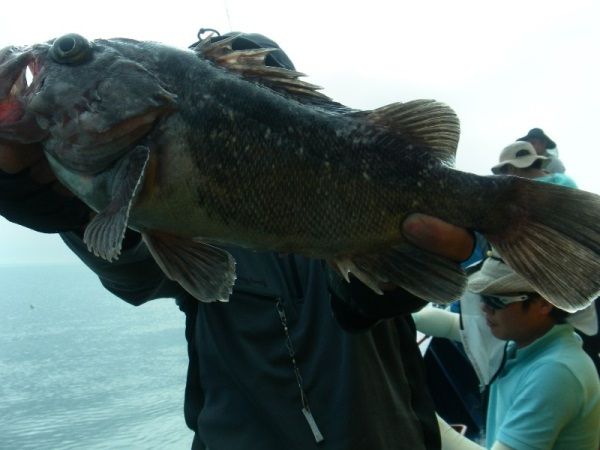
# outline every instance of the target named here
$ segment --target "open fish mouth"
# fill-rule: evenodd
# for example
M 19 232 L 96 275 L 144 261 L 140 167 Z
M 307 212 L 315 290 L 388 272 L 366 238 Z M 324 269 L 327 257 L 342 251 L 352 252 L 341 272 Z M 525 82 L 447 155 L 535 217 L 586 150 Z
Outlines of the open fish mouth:
M 34 93 L 38 80 L 41 67 L 30 48 L 8 47 L 0 50 L 0 141 L 27 144 L 41 141 L 47 134 L 37 123 L 34 116 L 28 113 L 25 107 L 30 96 Z
M 0 95 L 3 99 L 17 95 L 22 92 L 27 83 L 25 71 L 30 70 L 28 58 L 25 53 L 19 52 L 19 48 L 15 47 L 7 47 L 0 50 Z
M 2 101 L 32 93 L 36 84 L 42 85 L 38 80 L 42 67 L 42 61 L 49 58 L 56 63 L 68 65 L 81 63 L 88 59 L 92 50 L 90 43 L 83 37 L 75 34 L 69 34 L 42 44 L 21 47 L 11 46 L 0 49 L 0 97 Z
M 138 64 L 136 74 L 136 89 L 147 93 L 148 97 L 125 104 L 121 101 L 129 95 L 121 81 L 124 71 L 118 68 L 127 68 L 132 64 L 117 54 L 107 63 L 94 61 L 94 45 L 78 34 L 68 34 L 48 42 L 28 47 L 6 47 L 0 51 L 0 142 L 4 145 L 19 145 L 42 144 L 45 151 L 54 154 L 69 169 L 85 173 L 96 173 L 108 167 L 133 145 L 148 135 L 163 115 L 174 108 L 174 96 L 166 91 Z M 89 63 L 106 64 L 119 71 L 103 79 L 87 78 L 85 66 Z
M 6 47 L 0 51 L 0 100 L 4 101 L 20 97 L 26 93 L 32 86 L 40 71 L 40 67 L 30 48 Z

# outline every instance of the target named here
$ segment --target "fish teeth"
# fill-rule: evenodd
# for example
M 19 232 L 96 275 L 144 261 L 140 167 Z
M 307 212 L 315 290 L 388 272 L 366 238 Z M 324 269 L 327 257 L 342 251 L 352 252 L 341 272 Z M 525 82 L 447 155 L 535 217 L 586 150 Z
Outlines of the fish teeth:
M 32 69 L 30 65 L 28 65 L 25 70 L 25 87 L 29 87 L 33 82 L 34 78 L 34 74 Z
M 22 90 L 19 85 L 19 82 L 16 82 L 11 88 L 9 93 L 9 97 L 17 97 L 20 93 Z

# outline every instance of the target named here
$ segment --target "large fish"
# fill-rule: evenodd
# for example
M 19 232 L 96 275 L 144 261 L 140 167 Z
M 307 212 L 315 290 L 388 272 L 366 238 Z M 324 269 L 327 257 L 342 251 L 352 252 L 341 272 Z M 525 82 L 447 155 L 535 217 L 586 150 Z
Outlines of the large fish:
M 573 312 L 588 305 L 600 291 L 600 200 L 593 194 L 513 177 L 482 177 L 451 169 L 459 135 L 458 119 L 449 107 L 434 101 L 422 100 L 393 104 L 370 111 L 353 111 L 327 98 L 314 86 L 300 80 L 298 72 L 267 66 L 264 60 L 273 49 L 232 50 L 232 37 L 215 42 L 203 41 L 191 49 L 177 49 L 157 43 L 118 39 L 88 41 L 79 35 L 71 34 L 31 47 L 7 47 L 0 52 L 0 145 L 40 145 L 60 181 L 98 213 L 83 234 L 90 251 L 110 261 L 118 256 L 126 226 L 139 231 L 163 271 L 202 301 L 227 300 L 235 278 L 234 260 L 218 244 L 233 244 L 251 249 L 293 252 L 328 260 L 345 276 L 349 271 L 377 291 L 380 282 L 392 282 L 429 301 L 444 302 L 457 298 L 465 288 L 465 274 L 455 263 L 416 248 L 404 239 L 400 226 L 407 215 L 419 211 L 483 233 L 514 269 L 555 305 Z

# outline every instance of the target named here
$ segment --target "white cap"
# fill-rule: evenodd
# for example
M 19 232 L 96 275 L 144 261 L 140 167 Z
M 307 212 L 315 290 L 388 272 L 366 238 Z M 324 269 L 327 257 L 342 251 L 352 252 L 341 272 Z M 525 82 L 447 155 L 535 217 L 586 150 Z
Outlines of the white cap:
M 481 266 L 480 270 L 471 275 L 468 280 L 467 291 L 478 294 L 503 295 L 501 294 L 533 293 L 537 291 L 520 275 L 513 271 L 508 265 L 504 263 L 499 254 L 493 248 L 491 253 Z M 594 303 L 581 310 L 571 314 L 566 318 L 566 322 L 586 334 L 591 336 L 598 334 L 598 317 L 596 311 L 595 304 Z
M 507 165 L 511 165 L 517 168 L 528 168 L 538 160 L 546 161 L 550 158 L 537 154 L 535 148 L 529 142 L 521 141 L 516 141 L 503 149 L 500 155 L 498 164 L 492 167 L 492 172 L 496 174 L 500 173 L 502 168 Z
M 504 262 L 499 254 L 492 248 L 490 256 L 485 260 L 480 269 L 469 277 L 467 290 L 474 293 L 483 294 L 497 294 L 532 293 L 536 291 L 524 278 L 515 272 Z

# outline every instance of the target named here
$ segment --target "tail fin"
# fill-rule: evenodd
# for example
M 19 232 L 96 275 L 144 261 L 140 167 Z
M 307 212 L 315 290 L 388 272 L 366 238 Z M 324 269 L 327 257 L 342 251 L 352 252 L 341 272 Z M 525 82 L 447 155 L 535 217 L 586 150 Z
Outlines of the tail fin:
M 508 229 L 497 235 L 484 235 L 502 256 L 506 263 L 522 276 L 545 298 L 559 308 L 572 312 L 582 309 L 590 304 L 600 293 L 600 196 L 580 190 L 524 179 L 514 179 L 514 186 L 519 194 L 515 208 L 511 208 L 512 214 L 511 224 Z

